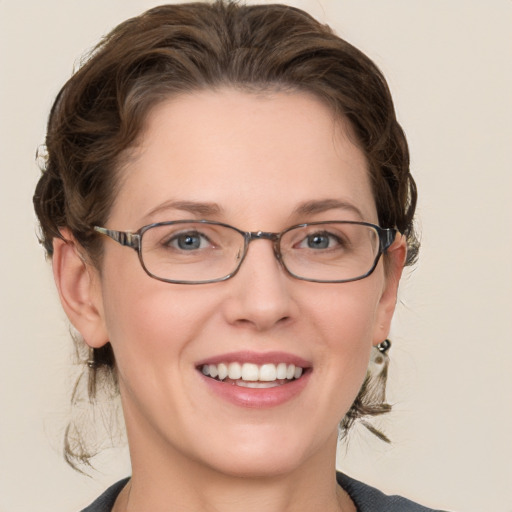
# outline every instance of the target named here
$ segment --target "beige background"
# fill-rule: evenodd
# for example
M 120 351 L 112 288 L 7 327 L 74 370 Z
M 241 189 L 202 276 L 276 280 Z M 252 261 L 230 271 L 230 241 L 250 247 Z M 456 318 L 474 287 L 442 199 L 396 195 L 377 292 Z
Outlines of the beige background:
M 403 281 L 399 308 L 394 325 L 390 393 L 396 411 L 381 423 L 393 441 L 391 448 L 375 440 L 361 428 L 352 434 L 348 448 L 340 448 L 339 468 L 388 492 L 404 494 L 428 505 L 463 512 L 512 512 L 512 116 L 512 0 L 290 0 L 290 4 L 305 8 L 369 54 L 388 76 L 400 119 L 410 140 L 413 170 L 420 189 L 419 216 L 423 247 L 419 265 Z M 0 0 L 0 213 L 3 241 L 0 253 L 0 512 L 23 511 L 53 512 L 79 510 L 109 484 L 130 472 L 124 450 L 107 452 L 98 462 L 99 472 L 89 479 L 69 469 L 61 457 L 61 436 L 69 413 L 68 400 L 72 382 L 71 347 L 65 319 L 57 301 L 49 268 L 36 241 L 31 196 L 39 173 L 34 163 L 35 148 L 44 141 L 45 121 L 51 102 L 79 56 L 116 23 L 158 3 L 150 0 Z

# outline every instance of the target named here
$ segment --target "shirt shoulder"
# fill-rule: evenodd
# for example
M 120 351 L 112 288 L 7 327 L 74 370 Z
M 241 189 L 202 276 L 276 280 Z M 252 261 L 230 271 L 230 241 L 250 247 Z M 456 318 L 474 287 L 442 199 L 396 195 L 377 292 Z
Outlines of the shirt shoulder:
M 355 504 L 358 512 L 388 512 L 391 510 L 394 512 L 444 512 L 442 511 L 428 508 L 400 496 L 393 495 L 389 496 L 375 488 L 351 478 L 341 473 L 337 473 L 337 480 L 339 485 L 348 493 Z
M 119 494 L 129 480 L 129 478 L 125 478 L 110 487 L 90 505 L 80 512 L 111 512 L 114 505 L 116 499 Z

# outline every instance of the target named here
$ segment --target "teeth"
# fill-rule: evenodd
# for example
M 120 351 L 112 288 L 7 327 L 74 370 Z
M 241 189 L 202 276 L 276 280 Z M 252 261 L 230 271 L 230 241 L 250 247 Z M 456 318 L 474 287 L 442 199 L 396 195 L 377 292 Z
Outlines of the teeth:
M 219 380 L 224 380 L 228 375 L 228 368 L 226 364 L 225 364 L 222 363 L 218 365 L 218 376 Z
M 273 364 L 265 364 L 260 367 L 259 372 L 259 378 L 258 380 L 267 382 L 274 381 L 276 380 L 277 376 L 277 369 L 275 365 Z
M 236 380 L 241 378 L 242 376 L 242 368 L 240 364 L 238 363 L 232 363 L 227 366 L 228 370 L 228 377 L 231 379 Z M 211 366 L 213 365 L 208 365 Z
M 210 376 L 214 378 L 218 376 L 218 369 L 216 365 L 209 365 L 209 372 Z
M 285 379 L 287 374 L 287 367 L 286 363 L 279 363 L 277 366 L 277 379 Z
M 257 365 L 248 363 L 244 363 L 242 366 L 242 374 L 241 376 L 243 381 L 258 381 L 259 379 L 259 370 Z M 210 377 L 211 375 L 211 370 L 210 372 Z
M 231 380 L 238 380 L 237 385 L 254 388 L 265 388 L 277 385 L 276 380 L 291 380 L 300 378 L 304 369 L 293 364 L 280 363 L 276 365 L 271 363 L 260 365 L 249 363 L 242 363 L 234 362 L 229 364 L 225 363 L 205 365 L 201 366 L 201 372 L 205 375 L 222 381 L 228 378 Z
M 238 380 L 240 381 L 236 381 L 236 385 L 240 387 L 253 388 L 270 388 L 279 386 L 279 383 L 275 382 L 265 382 L 255 381 L 257 382 Z

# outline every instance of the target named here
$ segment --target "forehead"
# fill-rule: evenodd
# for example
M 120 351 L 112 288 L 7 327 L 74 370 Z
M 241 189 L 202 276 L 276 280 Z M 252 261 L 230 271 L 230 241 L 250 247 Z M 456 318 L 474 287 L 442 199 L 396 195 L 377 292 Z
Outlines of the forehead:
M 264 93 L 242 92 L 227 88 L 214 91 L 202 91 L 174 97 L 159 104 L 151 111 L 133 156 L 122 170 L 121 186 L 110 217 L 131 229 L 140 224 L 172 219 L 160 205 L 189 202 L 218 205 L 216 215 L 233 223 L 246 220 L 278 221 L 269 217 L 292 215 L 298 205 L 314 201 L 333 200 L 352 204 L 361 211 L 362 220 L 376 221 L 376 213 L 369 180 L 366 160 L 362 152 L 353 142 L 345 123 L 335 118 L 331 110 L 321 101 L 309 94 L 300 92 L 272 92 Z M 159 212 L 159 218 L 150 218 L 155 209 Z

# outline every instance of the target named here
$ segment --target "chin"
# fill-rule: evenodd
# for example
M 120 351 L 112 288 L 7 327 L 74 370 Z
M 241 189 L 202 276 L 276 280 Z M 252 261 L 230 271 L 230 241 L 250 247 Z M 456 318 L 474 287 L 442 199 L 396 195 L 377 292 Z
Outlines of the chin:
M 263 428 L 263 432 L 255 432 L 255 429 L 248 429 L 243 437 L 238 439 L 234 436 L 227 436 L 231 441 L 227 448 L 224 443 L 217 445 L 216 453 L 210 453 L 216 460 L 210 460 L 211 467 L 224 474 L 242 478 L 265 478 L 276 477 L 294 473 L 307 463 L 312 453 L 318 453 L 319 447 L 319 438 L 305 439 L 297 435 L 297 428 L 290 436 L 290 429 L 280 428 L 273 432 Z M 334 440 L 334 451 L 337 437 L 335 433 Z
M 305 462 L 295 457 L 288 457 L 284 454 L 274 454 L 270 457 L 261 456 L 252 458 L 248 460 L 244 457 L 236 460 L 223 461 L 212 468 L 218 472 L 233 477 L 251 479 L 256 479 L 273 478 L 291 474 L 298 470 Z

